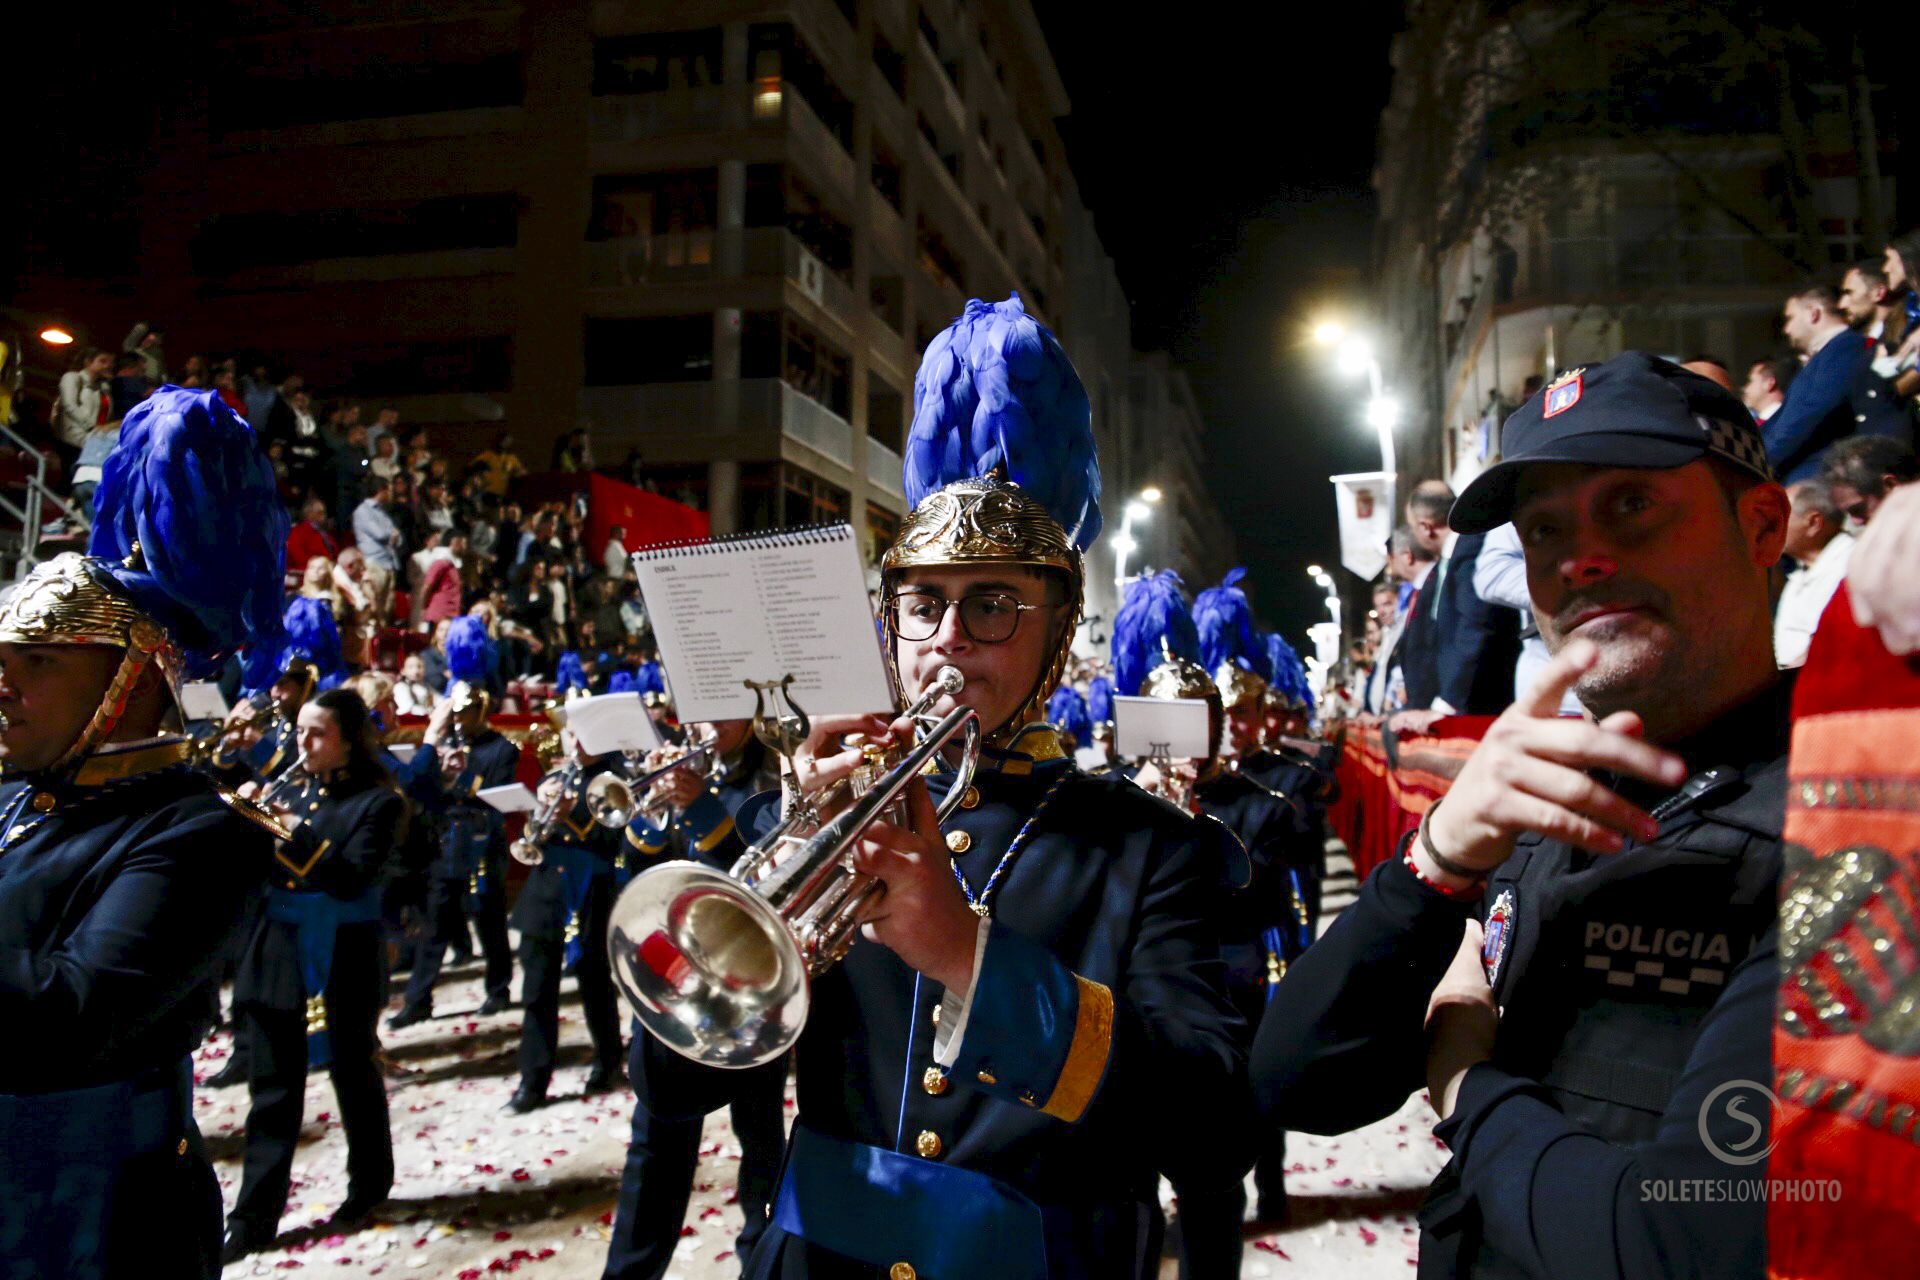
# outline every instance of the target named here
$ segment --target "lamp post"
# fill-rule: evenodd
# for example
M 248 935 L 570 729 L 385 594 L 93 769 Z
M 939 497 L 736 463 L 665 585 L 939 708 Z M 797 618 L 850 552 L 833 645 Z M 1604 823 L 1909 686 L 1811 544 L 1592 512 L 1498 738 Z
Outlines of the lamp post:
M 1133 535 L 1133 528 L 1136 522 L 1143 523 L 1150 517 L 1152 504 L 1158 503 L 1162 497 L 1161 490 L 1155 486 L 1147 486 L 1125 504 L 1121 529 L 1111 538 L 1111 546 L 1115 556 L 1115 583 L 1117 592 L 1124 596 L 1127 560 L 1139 546 Z
M 1349 377 L 1366 376 L 1370 395 L 1365 410 L 1366 423 L 1376 430 L 1381 461 L 1380 470 L 1385 474 L 1388 504 L 1392 509 L 1397 468 L 1394 434 L 1400 415 L 1400 404 L 1386 390 L 1382 370 L 1369 342 L 1339 321 L 1328 319 L 1315 324 L 1312 334 L 1314 344 L 1334 352 L 1337 371 Z
M 1343 602 L 1338 592 L 1333 577 L 1317 565 L 1309 565 L 1308 570 L 1309 576 L 1326 591 L 1325 603 L 1329 611 L 1331 619 L 1339 633 L 1344 636 Z

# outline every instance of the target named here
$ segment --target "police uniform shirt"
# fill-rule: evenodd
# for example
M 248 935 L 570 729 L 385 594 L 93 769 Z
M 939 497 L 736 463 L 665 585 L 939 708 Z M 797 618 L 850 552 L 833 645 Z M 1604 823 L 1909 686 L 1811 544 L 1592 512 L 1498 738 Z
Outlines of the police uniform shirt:
M 948 993 L 881 946 L 863 941 L 814 985 L 812 1015 L 796 1049 L 799 1114 L 774 1223 L 748 1268 L 751 1276 L 841 1274 L 849 1255 L 892 1274 L 1025 1277 L 1131 1275 L 1158 1262 L 1146 1256 L 1159 1172 L 1218 1180 L 1252 1164 L 1242 1070 L 1245 1025 L 1229 1000 L 1217 931 L 1225 896 L 1245 881 L 1245 862 L 1219 824 L 1198 822 L 1122 779 L 1089 777 L 1067 760 L 987 751 L 971 790 L 945 826 L 945 845 L 978 896 L 1024 830 L 1024 842 L 996 885 L 969 993 Z
M 1396 856 L 1370 874 L 1357 900 L 1291 970 L 1263 1021 L 1254 1050 L 1255 1091 L 1270 1121 L 1311 1132 L 1341 1133 L 1390 1114 L 1423 1080 L 1425 1003 L 1456 952 L 1465 919 L 1485 917 L 1485 961 L 1502 1016 L 1494 1057 L 1467 1072 L 1453 1113 L 1435 1132 L 1454 1152 L 1423 1211 L 1422 1275 L 1528 1276 L 1753 1275 L 1764 1269 L 1764 1225 L 1759 1199 L 1653 1201 L 1641 1191 L 1650 1180 L 1757 1180 L 1765 1167 L 1719 1161 L 1704 1138 L 1737 1151 L 1753 1136 L 1737 1114 L 1706 1105 L 1726 1081 L 1771 1081 L 1770 1038 L 1778 966 L 1775 928 L 1791 678 L 1672 749 L 1693 772 L 1678 792 L 1614 783 L 1662 822 L 1657 838 L 1614 855 L 1590 856 L 1559 841 L 1525 835 L 1473 906 L 1430 890 Z

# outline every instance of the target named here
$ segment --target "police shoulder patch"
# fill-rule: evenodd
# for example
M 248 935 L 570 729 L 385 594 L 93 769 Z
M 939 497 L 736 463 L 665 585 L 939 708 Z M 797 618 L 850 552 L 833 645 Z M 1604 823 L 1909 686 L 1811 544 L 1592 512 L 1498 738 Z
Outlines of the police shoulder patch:
M 1578 367 L 1561 375 L 1548 385 L 1544 394 L 1542 418 L 1550 418 L 1571 408 L 1577 403 L 1582 395 L 1584 367 Z
M 1496 985 L 1511 936 L 1516 912 L 1515 895 L 1511 888 L 1500 890 L 1485 919 L 1482 959 L 1489 985 Z

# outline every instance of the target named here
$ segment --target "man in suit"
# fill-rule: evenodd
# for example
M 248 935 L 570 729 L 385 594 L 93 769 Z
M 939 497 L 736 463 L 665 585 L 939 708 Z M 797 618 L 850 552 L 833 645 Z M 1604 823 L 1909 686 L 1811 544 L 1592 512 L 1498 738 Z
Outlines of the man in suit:
M 1818 477 L 1821 455 L 1835 441 L 1856 434 L 1885 435 L 1911 439 L 1912 425 L 1887 382 L 1872 370 L 1873 343 L 1850 330 L 1832 288 L 1813 284 L 1786 300 L 1782 315 L 1783 333 L 1794 349 L 1805 357 L 1805 366 L 1787 389 L 1785 401 L 1763 427 L 1768 460 L 1784 484 Z
M 1446 523 L 1454 496 L 1450 487 L 1442 481 L 1430 480 L 1418 483 L 1404 506 L 1405 520 L 1416 545 L 1431 558 L 1432 566 L 1418 581 L 1406 607 L 1407 620 L 1395 652 L 1404 677 L 1406 691 L 1405 706 L 1408 711 L 1429 711 L 1439 693 L 1439 657 L 1443 631 L 1437 610 L 1438 600 L 1449 579 L 1449 562 L 1457 537 Z
M 1409 609 L 1402 607 L 1394 611 L 1386 624 L 1366 690 L 1365 710 L 1374 715 L 1383 715 L 1394 708 L 1395 672 L 1399 670 L 1401 654 L 1400 643 L 1407 626 Z M 1388 549 L 1389 589 L 1395 583 L 1403 584 L 1411 595 L 1432 571 L 1436 558 L 1414 538 L 1412 530 L 1402 524 L 1389 538 Z

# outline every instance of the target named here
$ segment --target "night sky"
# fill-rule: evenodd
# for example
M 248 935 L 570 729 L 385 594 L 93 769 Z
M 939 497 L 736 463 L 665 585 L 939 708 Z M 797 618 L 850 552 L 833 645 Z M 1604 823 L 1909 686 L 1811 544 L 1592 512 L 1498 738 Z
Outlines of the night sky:
M 1335 563 L 1337 542 L 1329 474 L 1378 468 L 1378 452 L 1351 387 L 1327 372 L 1319 352 L 1303 345 L 1307 315 L 1324 301 L 1364 307 L 1374 209 L 1368 178 L 1389 81 L 1388 46 L 1399 21 L 1397 6 L 1363 5 L 1344 15 L 1333 37 L 1310 29 L 1290 6 L 1201 8 L 1226 20 L 1179 24 L 1162 15 L 1144 23 L 1093 15 L 1078 0 L 1034 0 L 1072 103 L 1063 127 L 1068 158 L 1133 307 L 1135 348 L 1166 349 L 1188 374 L 1205 419 L 1209 482 L 1249 568 L 1256 610 L 1304 650 L 1304 627 L 1326 615 L 1304 566 Z

